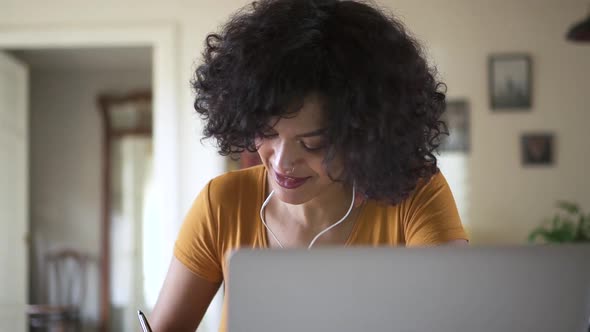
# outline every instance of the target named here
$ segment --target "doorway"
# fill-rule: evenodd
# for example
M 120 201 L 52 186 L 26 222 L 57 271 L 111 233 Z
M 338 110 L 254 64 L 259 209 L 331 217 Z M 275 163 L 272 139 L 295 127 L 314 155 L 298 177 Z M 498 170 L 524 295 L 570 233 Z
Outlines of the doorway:
M 18 57 L 29 52 L 70 51 L 75 52 L 84 49 L 92 49 L 98 53 L 119 48 L 135 48 L 147 50 L 153 62 L 148 74 L 154 79 L 146 85 L 152 90 L 154 118 L 153 155 L 154 192 L 156 196 L 157 210 L 153 228 L 157 231 L 167 226 L 163 220 L 178 220 L 178 140 L 176 111 L 177 95 L 175 77 L 176 70 L 175 63 L 174 30 L 172 26 L 158 26 L 127 28 L 118 30 L 109 28 L 75 29 L 16 29 L 0 32 L 0 49 L 21 51 L 12 55 Z M 91 292 L 99 293 L 96 329 L 102 331 L 107 329 L 110 313 L 110 300 L 102 280 Z M 30 282 L 24 291 L 14 292 L 13 298 L 1 299 L 0 307 L 17 307 L 28 303 L 36 291 Z M 49 207 L 47 215 L 79 215 L 79 210 L 90 209 L 82 204 L 72 204 L 65 209 L 53 211 Z M 28 244 L 27 249 L 32 248 L 34 230 L 15 228 L 14 237 Z M 19 269 L 7 277 L 15 279 L 27 274 L 27 266 L 35 264 L 34 253 L 30 251 L 23 256 L 31 263 L 20 264 Z M 56 189 L 77 182 L 90 186 L 84 182 L 88 178 L 83 176 L 77 180 L 70 179 L 44 186 L 44 190 Z M 17 327 L 14 331 L 26 331 L 23 309 L 21 315 L 10 317 Z M 165 271 L 169 258 L 160 259 L 156 258 L 149 263 L 160 266 L 156 269 Z M 151 276 L 150 282 L 156 294 L 164 276 Z M 108 248 L 103 237 L 94 229 L 95 236 L 100 239 L 94 242 L 102 248 Z M 93 257 L 99 267 L 103 265 L 105 249 L 101 249 L 100 255 Z M 116 64 L 123 58 L 119 55 L 108 57 L 112 63 Z M 62 129 L 63 133 L 67 132 L 68 126 L 75 126 L 77 123 L 65 123 Z M 13 259 L 15 254 L 3 251 L 4 255 Z M 74 158 L 87 163 L 92 163 L 88 158 Z M 160 244 L 163 247 L 171 246 L 163 240 Z M 26 211 L 33 220 L 32 208 Z M 67 64 L 74 67 L 77 63 L 72 60 Z M 58 232 L 59 227 L 53 228 L 49 232 Z M 29 202 L 36 198 L 29 195 Z M 23 150 L 28 151 L 30 147 L 25 146 Z M 28 294 L 24 300 L 22 294 Z

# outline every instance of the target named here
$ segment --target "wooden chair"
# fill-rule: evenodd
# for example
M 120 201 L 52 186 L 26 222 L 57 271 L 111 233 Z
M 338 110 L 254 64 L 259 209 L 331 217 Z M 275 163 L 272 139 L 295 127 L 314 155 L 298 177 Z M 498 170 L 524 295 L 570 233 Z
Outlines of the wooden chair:
M 31 331 L 39 331 L 39 330 L 60 332 L 81 331 L 82 326 L 81 322 L 80 309 L 85 297 L 86 289 L 86 267 L 87 257 L 76 250 L 68 249 L 63 249 L 46 255 L 46 269 L 47 273 L 44 276 L 49 294 L 53 294 L 53 302 L 46 304 L 37 304 L 29 305 L 27 312 Z

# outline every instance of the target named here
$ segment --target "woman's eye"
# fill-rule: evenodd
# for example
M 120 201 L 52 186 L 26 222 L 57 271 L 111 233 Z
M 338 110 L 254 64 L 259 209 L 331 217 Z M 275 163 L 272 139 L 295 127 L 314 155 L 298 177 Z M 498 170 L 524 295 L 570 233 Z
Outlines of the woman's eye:
M 325 144 L 323 143 L 315 143 L 317 144 L 306 143 L 302 141 L 300 143 L 305 150 L 312 152 L 323 150 L 325 148 Z
M 270 133 L 263 133 L 261 136 L 262 139 L 270 139 L 275 138 L 279 135 L 276 133 L 268 132 Z

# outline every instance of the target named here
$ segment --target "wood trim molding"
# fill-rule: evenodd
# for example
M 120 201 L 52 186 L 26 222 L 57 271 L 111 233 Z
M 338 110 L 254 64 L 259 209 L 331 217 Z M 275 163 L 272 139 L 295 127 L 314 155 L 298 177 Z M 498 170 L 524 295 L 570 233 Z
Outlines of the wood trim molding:
M 112 203 L 111 200 L 111 172 L 110 168 L 111 160 L 112 142 L 116 139 L 128 136 L 152 136 L 152 128 L 137 128 L 122 130 L 113 130 L 109 120 L 108 112 L 111 107 L 130 102 L 151 101 L 152 95 L 150 91 L 138 91 L 123 95 L 102 95 L 98 97 L 97 102 L 101 114 L 103 134 L 102 141 L 102 182 L 101 203 L 100 252 L 100 322 L 99 331 L 105 332 L 110 330 L 109 326 L 110 322 L 110 288 L 111 284 L 110 279 L 110 266 L 111 262 L 110 255 L 110 212 Z

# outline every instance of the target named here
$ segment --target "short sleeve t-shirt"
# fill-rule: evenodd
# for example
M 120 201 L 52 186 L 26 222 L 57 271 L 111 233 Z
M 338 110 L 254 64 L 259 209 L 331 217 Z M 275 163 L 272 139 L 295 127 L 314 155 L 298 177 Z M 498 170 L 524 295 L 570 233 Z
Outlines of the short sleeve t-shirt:
M 177 259 L 196 275 L 212 282 L 222 282 L 228 275 L 228 266 L 225 258 L 227 253 L 240 248 L 268 248 L 268 240 L 266 230 L 260 219 L 259 211 L 266 197 L 266 187 L 267 175 L 264 166 L 256 166 L 246 169 L 227 173 L 210 181 L 195 200 L 184 221 L 175 245 L 174 254 Z M 345 246 L 425 246 L 442 244 L 450 241 L 468 238 L 462 226 L 453 196 L 444 176 L 439 172 L 428 181 L 421 182 L 408 198 L 396 205 L 370 200 L 363 204 Z M 225 331 L 225 316 L 227 305 L 224 300 L 224 306 L 220 331 Z

